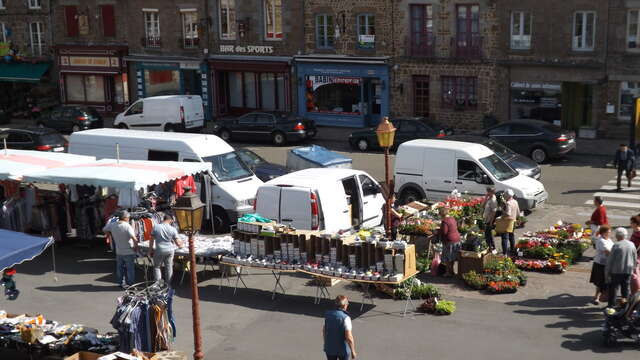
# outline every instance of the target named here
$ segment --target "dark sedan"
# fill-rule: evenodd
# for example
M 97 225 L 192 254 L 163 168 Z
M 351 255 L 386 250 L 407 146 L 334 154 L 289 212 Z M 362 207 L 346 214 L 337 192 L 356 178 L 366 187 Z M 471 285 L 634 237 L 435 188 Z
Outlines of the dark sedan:
M 214 132 L 220 136 L 225 141 L 237 140 L 252 141 L 268 139 L 276 145 L 280 146 L 290 142 L 300 141 L 314 137 L 317 133 L 315 121 L 301 118 L 293 114 L 287 112 L 269 111 L 263 112 L 251 112 L 236 118 L 222 118 L 218 120 L 214 126 Z
M 491 138 L 513 150 L 518 153 L 528 156 L 536 162 L 541 163 L 554 158 L 559 158 L 574 150 L 576 146 L 575 137 L 575 132 L 564 130 L 557 126 L 544 121 L 534 120 L 519 120 L 499 124 L 488 129 L 484 132 L 484 136 Z
M 253 171 L 259 179 L 265 182 L 290 172 L 290 170 L 283 166 L 268 162 L 251 150 L 245 149 L 237 149 L 236 152 L 244 163 L 253 170 Z
M 6 144 L 8 149 L 31 150 L 61 152 L 65 152 L 67 147 L 67 142 L 61 134 L 52 129 L 35 127 L 25 127 L 27 128 L 0 129 L 0 138 L 6 138 Z
M 454 135 L 446 138 L 446 140 L 468 142 L 482 144 L 490 149 L 499 157 L 522 175 L 528 176 L 538 180 L 541 178 L 541 170 L 538 164 L 529 158 L 514 152 L 503 145 L 487 137 L 470 135 Z
M 416 118 L 404 118 L 392 119 L 391 121 L 396 129 L 394 144 L 393 148 L 397 148 L 401 143 L 412 140 L 417 139 L 442 138 L 454 134 L 453 129 L 442 125 L 434 121 L 424 118 L 418 117 Z M 376 128 L 368 128 L 370 129 L 361 130 L 351 133 L 348 140 L 351 147 L 362 151 L 366 151 L 372 149 L 380 149 L 376 134 Z
M 93 108 L 77 106 L 60 106 L 45 114 L 38 119 L 37 126 L 51 128 L 63 132 L 71 132 L 71 133 L 84 130 L 103 127 L 103 120 L 100 114 Z

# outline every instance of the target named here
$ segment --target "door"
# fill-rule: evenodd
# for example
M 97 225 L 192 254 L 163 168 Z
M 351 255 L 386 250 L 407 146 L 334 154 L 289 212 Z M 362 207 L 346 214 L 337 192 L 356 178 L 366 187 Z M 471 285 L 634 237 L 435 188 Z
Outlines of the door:
M 362 205 L 362 200 L 360 190 L 355 176 L 349 177 L 342 180 L 342 183 L 347 200 L 350 209 L 351 227 L 357 227 L 361 225 L 363 220 Z
M 374 227 L 380 225 L 382 220 L 382 209 L 385 202 L 380 186 L 375 180 L 366 175 L 358 175 L 358 180 L 359 180 L 362 193 L 363 213 L 362 227 Z
M 511 124 L 509 135 L 507 136 L 508 146 L 512 150 L 521 154 L 528 155 L 530 148 L 539 136 L 543 135 L 543 133 L 537 129 L 527 125 L 521 124 Z
M 280 201 L 280 222 L 283 224 L 294 227 L 298 229 L 303 229 L 310 230 L 312 224 L 311 201 L 311 196 L 310 189 L 306 188 L 292 187 L 284 187 L 281 192 Z
M 494 127 L 487 131 L 486 136 L 506 146 L 509 141 L 510 124 L 503 124 Z
M 241 116 L 237 119 L 232 126 L 232 132 L 234 137 L 238 139 L 242 139 L 247 140 L 253 138 L 256 124 L 256 120 L 257 114 L 252 113 Z
M 256 138 L 263 138 L 267 139 L 272 130 L 275 126 L 275 117 L 271 114 L 263 113 L 259 113 L 256 117 L 252 135 Z
M 57 108 L 52 111 L 49 115 L 48 121 L 45 124 L 46 127 L 49 127 L 57 130 L 61 130 L 61 124 L 62 108 Z
M 479 55 L 480 46 L 479 13 L 479 5 L 457 5 L 456 10 L 456 55 L 458 57 L 471 58 Z
M 7 149 L 35 150 L 35 146 L 33 138 L 28 134 L 20 132 L 12 132 L 14 131 L 8 133 L 7 140 Z
M 454 159 L 454 152 L 450 150 L 430 149 L 425 149 L 423 168 L 423 185 L 428 199 L 437 201 L 442 200 L 450 195 L 454 188 L 454 170 L 455 166 Z
M 462 159 L 456 159 L 456 178 L 454 182 L 454 188 L 463 194 L 471 196 L 480 196 L 484 195 L 484 187 L 489 184 L 483 184 L 483 175 L 487 175 L 484 172 L 474 161 Z
M 280 196 L 282 188 L 278 186 L 265 184 L 258 188 L 256 199 L 256 212 L 262 216 L 277 222 L 280 223 Z
M 145 128 L 143 111 L 144 109 L 144 104 L 143 100 L 139 100 L 131 105 L 127 110 L 124 115 L 123 120 L 126 125 L 133 128 Z

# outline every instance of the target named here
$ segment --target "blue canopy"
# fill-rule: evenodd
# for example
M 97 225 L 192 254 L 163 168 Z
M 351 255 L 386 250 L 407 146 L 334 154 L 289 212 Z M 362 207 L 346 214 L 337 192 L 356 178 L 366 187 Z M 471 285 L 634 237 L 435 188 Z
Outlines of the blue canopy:
M 41 254 L 47 247 L 53 243 L 53 238 L 49 238 L 34 236 L 23 233 L 0 229 L 0 271 L 13 266 L 32 259 Z
M 299 157 L 320 167 L 339 167 L 347 165 L 351 166 L 352 159 L 335 152 L 329 150 L 321 146 L 315 145 L 310 145 L 312 146 L 300 147 L 290 150 L 294 154 Z

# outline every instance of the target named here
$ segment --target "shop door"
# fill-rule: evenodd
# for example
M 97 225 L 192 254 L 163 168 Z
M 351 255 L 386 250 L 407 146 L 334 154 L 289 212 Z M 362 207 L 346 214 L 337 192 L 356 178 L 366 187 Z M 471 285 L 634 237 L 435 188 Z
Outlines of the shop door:
M 566 82 L 562 84 L 562 126 L 564 129 L 577 130 L 581 127 L 593 127 L 592 114 L 592 103 L 593 85 L 570 82 Z
M 217 71 L 216 74 L 217 86 L 216 90 L 217 96 L 217 103 L 218 115 L 224 115 L 228 114 L 229 110 L 229 103 L 228 98 L 229 94 L 229 90 L 228 73 Z
M 183 90 L 184 94 L 189 95 L 201 95 L 202 91 L 201 81 L 199 74 L 197 70 L 182 70 L 183 82 Z
M 375 126 L 380 123 L 381 119 L 382 86 L 381 81 L 376 78 L 367 78 L 369 79 L 364 79 L 362 101 L 364 108 L 365 121 L 368 126 Z

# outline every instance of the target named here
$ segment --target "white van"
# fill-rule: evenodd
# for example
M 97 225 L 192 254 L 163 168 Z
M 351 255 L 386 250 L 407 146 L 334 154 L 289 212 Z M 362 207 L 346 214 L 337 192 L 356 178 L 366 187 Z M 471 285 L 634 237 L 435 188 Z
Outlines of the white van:
M 414 200 L 427 199 L 433 201 L 440 201 L 447 197 L 454 189 L 472 196 L 481 196 L 485 194 L 487 186 L 494 186 L 497 191 L 513 190 L 519 203 L 521 210 L 531 210 L 545 201 L 548 196 L 543 184 L 527 176 L 521 175 L 502 160 L 488 148 L 480 144 L 464 142 L 441 140 L 430 140 L 421 139 L 406 142 L 400 145 L 397 151 L 395 161 L 395 190 L 401 203 L 406 203 Z
M 116 158 L 116 144 L 118 144 L 120 158 L 134 160 L 179 161 L 208 162 L 212 163 L 212 177 L 213 181 L 211 202 L 217 231 L 226 229 L 230 223 L 235 223 L 238 217 L 244 214 L 253 212 L 253 208 L 256 192 L 259 186 L 263 184 L 242 161 L 231 146 L 215 135 L 203 134 L 171 133 L 156 132 L 102 128 L 73 133 L 70 137 L 69 144 L 69 152 L 75 154 L 92 155 L 99 159 L 106 158 Z
M 380 186 L 373 178 L 363 171 L 349 169 L 331 168 L 313 168 L 290 173 L 271 180 L 258 188 L 256 199 L 256 213 L 280 223 L 289 225 L 298 229 L 313 230 L 324 230 L 331 232 L 350 229 L 354 227 L 373 227 L 382 224 L 382 208 L 385 202 Z
M 169 132 L 176 131 L 182 131 L 198 129 L 204 127 L 204 112 L 203 103 L 201 97 L 197 95 L 168 95 L 166 96 L 157 96 L 140 99 L 129 106 L 126 111 L 117 115 L 114 121 L 114 127 L 128 129 L 165 131 Z

